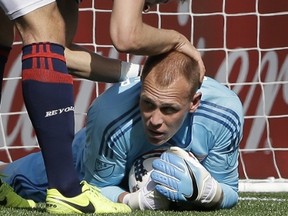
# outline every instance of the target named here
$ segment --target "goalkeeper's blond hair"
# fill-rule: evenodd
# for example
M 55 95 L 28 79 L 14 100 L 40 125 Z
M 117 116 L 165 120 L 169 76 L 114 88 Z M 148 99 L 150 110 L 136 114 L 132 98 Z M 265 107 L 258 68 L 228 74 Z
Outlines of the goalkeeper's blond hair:
M 198 63 L 193 59 L 184 54 L 177 51 L 170 51 L 170 52 L 158 55 L 148 57 L 144 65 L 142 73 L 142 81 L 144 81 L 147 75 L 152 72 L 154 77 L 153 77 L 157 84 L 164 87 L 168 86 L 171 84 L 181 76 L 185 78 L 190 85 L 191 89 L 189 94 L 194 95 L 198 88 L 200 88 L 199 79 L 199 71 L 200 69 Z

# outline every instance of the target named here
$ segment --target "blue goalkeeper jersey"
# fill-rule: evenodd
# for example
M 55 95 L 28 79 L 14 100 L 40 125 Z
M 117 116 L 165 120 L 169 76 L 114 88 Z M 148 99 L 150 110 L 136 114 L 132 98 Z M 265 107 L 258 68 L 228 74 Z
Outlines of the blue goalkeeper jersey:
M 119 186 L 129 171 L 135 159 L 141 155 L 159 147 L 153 145 L 148 142 L 144 133 L 143 124 L 141 120 L 139 105 L 139 99 L 141 88 L 141 84 L 138 78 L 133 78 L 121 83 L 116 84 L 95 100 L 88 111 L 86 133 L 86 146 L 83 155 L 82 171 L 87 181 L 98 186 L 106 187 L 102 189 L 103 193 L 113 200 L 116 201 L 121 189 L 116 187 L 107 187 L 112 185 Z M 238 187 L 238 151 L 239 143 L 242 137 L 243 121 L 243 112 L 242 105 L 237 95 L 226 87 L 213 79 L 205 77 L 204 81 L 200 90 L 202 94 L 201 104 L 195 113 L 189 113 L 179 131 L 168 141 L 167 145 L 178 146 L 191 152 L 198 158 L 201 163 L 222 186 L 224 193 L 224 200 L 223 205 L 231 205 L 237 201 L 238 197 L 237 193 Z
M 115 84 L 94 100 L 88 112 L 87 117 L 87 125 L 75 135 L 73 142 L 73 155 L 75 165 L 81 179 L 85 178 L 88 182 L 101 188 L 102 193 L 113 201 L 117 201 L 118 197 L 123 191 L 128 189 L 127 177 L 131 167 L 136 158 L 159 147 L 153 145 L 148 142 L 145 136 L 139 108 L 139 100 L 141 85 L 139 78 L 133 78 L 124 82 Z M 236 204 L 238 199 L 238 147 L 242 136 L 243 116 L 242 104 L 235 93 L 211 78 L 205 77 L 200 90 L 202 94 L 201 102 L 196 112 L 188 114 L 181 128 L 164 146 L 178 146 L 191 152 L 198 158 L 201 163 L 221 185 L 224 193 L 224 199 L 221 207 L 228 208 Z M 47 178 L 41 153 L 34 153 L 9 164 L 3 173 L 8 178 L 2 178 L 7 182 L 12 185 L 18 194 L 37 201 L 46 201 Z

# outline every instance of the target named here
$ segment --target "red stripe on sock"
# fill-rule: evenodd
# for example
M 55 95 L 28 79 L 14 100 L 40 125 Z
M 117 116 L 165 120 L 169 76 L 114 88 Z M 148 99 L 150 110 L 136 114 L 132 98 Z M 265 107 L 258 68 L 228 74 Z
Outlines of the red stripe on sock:
M 37 68 L 37 60 L 38 59 L 34 58 L 32 60 L 32 68 Z M 32 46 L 32 53 L 35 53 L 36 51 L 36 46 Z M 25 56 L 22 56 L 22 60 L 23 58 Z
M 34 48 L 33 46 L 33 53 L 29 54 L 25 54 L 22 58 L 22 62 L 23 61 L 30 58 L 38 58 L 42 57 L 47 58 L 52 58 L 60 60 L 64 62 L 66 62 L 65 59 L 66 58 L 62 55 L 57 54 L 55 53 L 51 53 L 40 51 L 36 53 L 35 54 Z
M 50 69 L 53 70 L 53 65 L 52 58 L 48 58 L 47 60 L 48 64 L 48 68 L 52 68 Z M 46 48 L 49 53 L 51 53 L 51 44 L 47 44 Z M 65 59 L 64 61 L 66 61 Z
M 45 65 L 45 58 L 41 57 L 38 59 L 38 60 L 40 64 L 40 68 L 46 68 Z M 39 51 L 42 52 L 43 52 L 43 44 L 40 44 L 39 47 Z M 47 69 L 49 69 L 48 67 Z
M 73 80 L 72 76 L 68 74 L 64 74 L 60 72 L 43 69 L 25 69 L 27 70 L 23 70 L 22 80 L 24 81 L 27 80 L 32 80 L 42 82 L 50 83 L 54 83 L 73 84 Z

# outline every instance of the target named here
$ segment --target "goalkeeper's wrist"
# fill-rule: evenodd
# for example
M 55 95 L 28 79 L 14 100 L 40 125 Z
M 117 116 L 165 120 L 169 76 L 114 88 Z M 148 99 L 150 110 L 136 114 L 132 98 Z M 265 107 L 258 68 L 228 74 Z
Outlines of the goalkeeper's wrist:
M 223 201 L 224 194 L 222 188 L 220 184 L 215 180 L 217 184 L 217 188 L 214 196 L 212 200 L 211 200 L 209 205 L 211 209 L 219 209 Z
M 223 191 L 221 186 L 215 179 L 211 177 L 210 181 L 207 185 L 208 187 L 206 188 L 202 198 L 201 197 L 199 201 L 196 200 L 196 204 L 200 205 L 200 206 L 206 210 L 212 210 L 219 209 L 222 203 L 223 199 Z
M 138 64 L 131 63 L 123 61 L 121 61 L 120 81 L 123 81 L 129 78 L 131 78 L 136 77 L 141 75 L 141 66 Z

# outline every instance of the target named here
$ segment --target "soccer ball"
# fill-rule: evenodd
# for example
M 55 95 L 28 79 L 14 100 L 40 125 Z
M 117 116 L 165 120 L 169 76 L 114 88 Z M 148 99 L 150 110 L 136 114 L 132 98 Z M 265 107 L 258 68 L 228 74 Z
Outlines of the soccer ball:
M 153 160 L 160 157 L 161 155 L 165 150 L 163 149 L 159 149 L 152 151 L 145 154 L 137 158 L 133 164 L 130 170 L 129 175 L 129 190 L 131 193 L 136 191 L 143 187 L 147 182 L 150 178 L 150 174 L 153 168 L 152 169 L 152 164 Z

